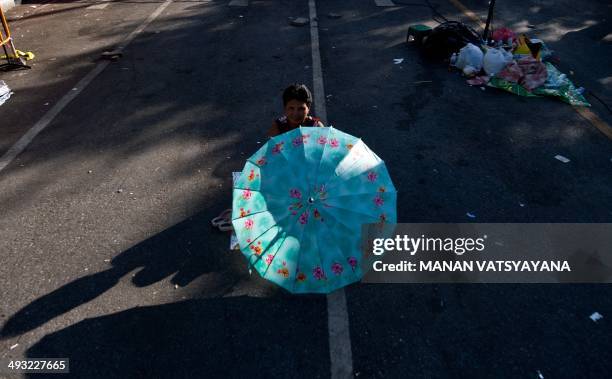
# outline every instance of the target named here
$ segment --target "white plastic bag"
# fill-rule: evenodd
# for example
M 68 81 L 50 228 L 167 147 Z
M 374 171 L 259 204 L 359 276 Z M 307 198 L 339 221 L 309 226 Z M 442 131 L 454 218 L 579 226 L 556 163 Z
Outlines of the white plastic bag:
M 499 48 L 489 48 L 484 56 L 483 66 L 486 73 L 491 76 L 495 75 L 499 72 L 503 70 L 512 60 L 512 54 L 503 49 Z
M 4 81 L 0 80 L 0 106 L 10 98 L 10 97 L 13 93 L 8 86 Z
M 482 69 L 483 65 L 483 60 L 484 56 L 482 51 L 476 46 L 470 43 L 469 43 L 461 49 L 454 65 L 456 67 L 462 70 L 465 75 L 473 75 L 477 73 Z

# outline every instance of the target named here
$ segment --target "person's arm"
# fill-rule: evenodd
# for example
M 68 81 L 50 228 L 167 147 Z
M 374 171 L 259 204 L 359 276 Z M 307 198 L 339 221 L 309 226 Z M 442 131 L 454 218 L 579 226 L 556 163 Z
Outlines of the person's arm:
M 319 119 L 315 125 L 317 127 L 323 127 L 325 126 Z
M 280 132 L 277 121 L 275 120 L 273 120 L 272 125 L 268 132 L 268 137 L 271 137 L 269 138 L 276 136 L 280 134 Z

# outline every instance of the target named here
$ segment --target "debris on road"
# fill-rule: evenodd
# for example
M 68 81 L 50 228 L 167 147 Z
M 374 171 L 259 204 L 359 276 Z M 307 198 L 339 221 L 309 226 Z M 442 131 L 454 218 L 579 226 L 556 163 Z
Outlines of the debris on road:
M 490 78 L 489 76 L 483 76 L 476 76 L 467 80 L 467 83 L 472 86 L 485 86 L 489 82 Z
M 567 158 L 561 155 L 556 155 L 554 158 L 564 163 L 566 163 L 570 162 L 570 159 Z
M 300 17 L 296 17 L 298 18 L 290 18 L 290 25 L 295 26 L 304 26 L 308 24 L 309 24 L 309 20 L 306 18 Z
M 602 316 L 599 312 L 594 312 L 593 314 L 589 316 L 592 321 L 596 322 L 601 319 L 603 318 L 603 314 Z
M 115 192 L 120 193 L 124 192 L 123 191 L 123 189 L 119 189 Z
M 327 18 L 334 19 L 338 19 L 342 17 L 342 15 L 337 13 L 332 12 L 327 15 L 329 17 Z
M 8 86 L 4 81 L 0 80 L 0 106 L 3 104 L 10 98 L 13 93 Z
M 239 251 L 240 249 L 239 243 L 236 235 L 235 232 L 232 232 L 230 239 L 230 247 L 229 245 L 230 251 L 237 250 Z
M 538 378 L 539 379 L 544 379 L 544 377 L 540 371 L 541 370 L 537 370 Z
M 394 64 L 401 64 L 404 60 L 404 58 L 395 58 L 394 60 Z
M 114 51 L 106 51 L 101 54 L 101 58 L 104 59 L 106 59 L 112 61 L 116 61 L 120 58 L 122 58 L 123 54 L 121 51 L 117 50 L 112 50 Z
M 471 212 L 467 212 L 466 215 L 468 217 L 474 219 L 472 218 L 476 218 L 476 215 L 475 214 Z
M 10 345 L 10 350 L 12 350 L 19 346 L 19 344 L 17 343 L 15 344 L 11 346 Z
M 473 76 L 480 72 L 483 66 L 484 55 L 481 49 L 472 43 L 469 43 L 461 49 L 458 54 L 456 53 L 450 56 L 450 65 L 462 71 L 465 76 Z
M 573 106 L 591 106 L 584 96 L 585 89 L 577 87 L 553 65 L 560 61 L 541 39 L 529 37 L 525 34 L 518 34 L 505 27 L 494 30 L 488 42 L 475 31 L 461 22 L 447 21 L 430 30 L 425 28 L 422 33 L 424 37 L 416 38 L 412 35 L 416 26 L 410 26 L 408 33 L 407 43 L 418 46 L 425 57 L 433 60 L 450 62 L 450 67 L 460 70 L 468 79 L 468 84 L 473 85 L 494 87 L 520 96 L 529 97 L 554 96 Z M 573 75 L 573 70 L 569 72 Z
M 500 72 L 512 61 L 513 57 L 511 53 L 507 51 L 502 48 L 492 48 L 487 50 L 484 56 L 483 63 L 483 68 L 486 73 L 491 76 L 498 74 Z

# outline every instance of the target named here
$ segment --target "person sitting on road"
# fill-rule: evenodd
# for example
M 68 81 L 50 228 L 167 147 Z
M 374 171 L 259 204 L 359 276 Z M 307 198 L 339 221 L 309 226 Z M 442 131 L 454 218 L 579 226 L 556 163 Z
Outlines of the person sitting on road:
M 312 96 L 310 91 L 305 84 L 293 84 L 284 89 L 283 96 L 284 114 L 273 121 L 272 126 L 268 132 L 268 137 L 273 137 L 297 128 L 300 126 L 311 126 L 322 127 L 324 126 L 320 119 L 309 114 L 312 104 Z
M 310 91 L 305 84 L 292 84 L 284 90 L 283 95 L 284 115 L 274 120 L 272 126 L 268 132 L 268 137 L 273 137 L 295 129 L 301 126 L 306 126 L 325 127 L 319 118 L 309 115 L 312 104 L 312 96 Z M 232 209 L 226 209 L 211 221 L 212 225 L 222 231 L 232 231 L 231 216 Z

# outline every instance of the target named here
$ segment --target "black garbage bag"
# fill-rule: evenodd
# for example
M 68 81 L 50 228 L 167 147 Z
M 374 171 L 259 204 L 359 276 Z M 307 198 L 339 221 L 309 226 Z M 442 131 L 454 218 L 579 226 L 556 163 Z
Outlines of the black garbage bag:
M 423 39 L 421 46 L 423 54 L 427 59 L 438 61 L 449 59 L 452 54 L 457 52 L 468 43 L 472 43 L 478 46 L 481 39 L 480 35 L 470 27 L 458 21 L 449 21 L 439 25 L 432 30 L 430 34 Z

